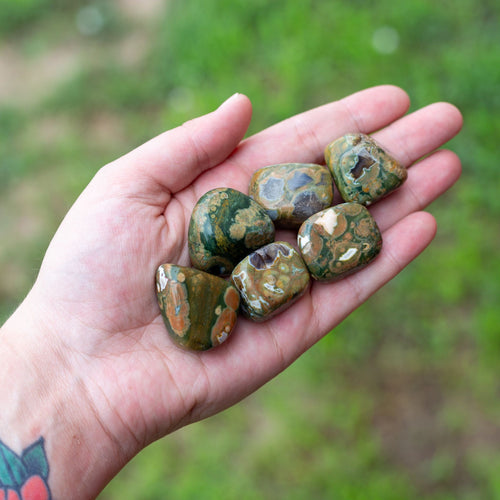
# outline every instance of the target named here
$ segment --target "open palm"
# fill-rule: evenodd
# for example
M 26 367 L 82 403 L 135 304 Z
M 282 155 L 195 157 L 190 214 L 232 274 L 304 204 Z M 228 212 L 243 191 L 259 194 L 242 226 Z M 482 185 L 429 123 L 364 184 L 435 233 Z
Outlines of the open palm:
M 435 222 L 431 215 L 419 211 L 452 185 L 460 174 L 460 163 L 454 154 L 445 150 L 433 152 L 460 131 L 461 115 L 451 104 L 436 103 L 404 117 L 409 105 L 407 95 L 396 87 L 384 86 L 370 89 L 293 117 L 242 141 L 251 118 L 251 105 L 245 96 L 235 95 L 217 110 L 158 137 L 100 170 L 69 212 L 50 245 L 35 286 L 27 299 L 58 352 L 65 360 L 65 370 L 81 380 L 82 408 L 89 408 L 123 462 L 153 440 L 181 426 L 217 412 L 240 400 L 281 371 L 400 271 L 428 245 L 435 233 Z M 240 318 L 230 339 L 219 348 L 198 354 L 177 348 L 168 337 L 156 302 L 154 276 L 157 265 L 167 262 L 188 266 L 187 231 L 192 208 L 201 195 L 214 187 L 231 187 L 247 193 L 251 172 L 266 165 L 287 162 L 322 163 L 325 144 L 346 133 L 358 131 L 371 134 L 407 167 L 426 156 L 410 169 L 408 180 L 401 189 L 370 208 L 383 233 L 384 245 L 380 256 L 366 268 L 335 284 L 313 283 L 304 297 L 282 314 L 260 325 Z M 277 239 L 294 240 L 292 232 L 277 233 Z

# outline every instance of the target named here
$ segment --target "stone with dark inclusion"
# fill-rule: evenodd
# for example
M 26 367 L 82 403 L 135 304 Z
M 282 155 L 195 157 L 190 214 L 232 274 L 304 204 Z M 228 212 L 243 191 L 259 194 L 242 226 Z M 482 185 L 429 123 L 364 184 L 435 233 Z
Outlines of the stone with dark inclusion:
M 190 222 L 188 236 L 188 248 L 192 265 L 198 269 L 217 275 L 225 276 L 230 274 L 235 265 L 251 252 L 264 245 L 274 241 L 275 229 L 272 221 L 262 207 L 248 196 L 236 190 L 229 188 L 218 188 L 205 193 L 199 200 L 193 210 Z
M 187 349 L 199 351 L 206 350 L 219 345 L 227 339 L 236 323 L 240 299 L 237 289 L 230 283 L 223 279 L 195 269 L 169 264 L 162 264 L 156 272 L 156 288 L 158 302 L 165 325 L 170 336 L 178 345 Z
M 255 321 L 262 322 L 285 310 L 301 297 L 307 288 L 310 278 L 307 268 L 300 255 L 291 245 L 285 242 L 276 242 L 267 245 L 251 254 L 241 261 L 234 269 L 231 276 L 232 281 L 240 293 L 241 301 L 241 311 L 248 317 Z
M 376 201 L 399 187 L 407 179 L 407 169 L 398 162 L 378 145 L 371 137 L 360 133 L 346 135 L 329 144 L 325 151 L 325 158 L 338 189 L 344 201 L 349 202 L 355 202 L 368 205 Z
M 327 167 L 315 164 L 288 163 L 268 166 L 257 170 L 252 176 L 249 187 L 249 195 L 263 207 L 277 226 L 291 228 L 298 228 L 300 224 L 313 214 L 330 206 L 333 199 L 333 179 Z
M 382 244 L 382 238 L 378 226 L 366 207 L 360 204 L 351 202 L 334 206 L 316 214 L 303 223 L 298 232 L 298 243 L 299 249 L 312 277 L 320 281 L 335 281 L 362 268 L 370 262 L 379 254 Z

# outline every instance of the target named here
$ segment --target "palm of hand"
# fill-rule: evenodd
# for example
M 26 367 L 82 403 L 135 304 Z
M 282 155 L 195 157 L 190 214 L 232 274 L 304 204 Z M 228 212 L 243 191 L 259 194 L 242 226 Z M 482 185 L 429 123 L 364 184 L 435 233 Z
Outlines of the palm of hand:
M 71 210 L 51 244 L 32 294 L 37 294 L 44 304 L 56 311 L 55 318 L 44 321 L 68 354 L 73 371 L 84 365 L 85 393 L 107 433 L 120 442 L 129 441 L 130 453 L 179 426 L 214 413 L 233 404 L 277 374 L 403 268 L 427 246 L 435 232 L 434 220 L 428 214 L 415 213 L 452 185 L 459 174 L 459 161 L 450 151 L 435 152 L 412 169 L 408 182 L 397 192 L 371 209 L 384 234 L 384 248 L 377 260 L 366 269 L 332 285 L 313 283 L 307 294 L 288 311 L 261 325 L 240 319 L 230 341 L 215 350 L 203 353 L 182 352 L 168 338 L 159 312 L 154 291 L 154 273 L 158 265 L 165 262 L 189 265 L 186 240 L 190 214 L 198 198 L 210 188 L 228 186 L 246 192 L 251 172 L 259 167 L 280 162 L 322 162 L 324 145 L 342 134 L 358 130 L 367 133 L 384 128 L 376 137 L 407 166 L 437 148 L 458 132 L 461 124 L 460 114 L 450 105 L 436 104 L 401 119 L 409 104 L 404 93 L 394 87 L 378 87 L 305 113 L 241 142 L 251 116 L 250 103 L 239 95 L 213 113 L 160 136 L 101 170 Z M 277 239 L 292 239 L 292 233 L 278 233 Z

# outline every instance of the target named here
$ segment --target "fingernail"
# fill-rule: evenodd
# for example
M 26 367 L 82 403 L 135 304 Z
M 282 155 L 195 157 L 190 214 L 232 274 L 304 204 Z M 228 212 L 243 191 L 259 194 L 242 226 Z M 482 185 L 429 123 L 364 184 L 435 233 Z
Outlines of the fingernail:
M 224 107 L 229 104 L 236 99 L 237 99 L 240 94 L 239 92 L 235 93 L 227 99 L 220 105 L 218 109 L 220 109 L 223 107 Z

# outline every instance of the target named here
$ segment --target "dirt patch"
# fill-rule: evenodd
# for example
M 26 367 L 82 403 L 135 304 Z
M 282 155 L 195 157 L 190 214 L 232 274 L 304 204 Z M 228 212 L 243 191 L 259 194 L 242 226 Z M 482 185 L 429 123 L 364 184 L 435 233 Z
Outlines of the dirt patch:
M 135 20 L 150 21 L 154 19 L 164 11 L 168 3 L 166 0 L 117 0 L 118 8 L 128 17 Z
M 0 103 L 25 107 L 31 106 L 45 96 L 53 92 L 55 87 L 75 73 L 80 64 L 82 50 L 74 44 L 65 44 L 35 58 L 25 56 L 21 49 L 13 45 L 5 45 L 0 51 L 0 73 L 2 77 L 0 81 Z
M 0 45 L 0 104 L 11 105 L 28 108 L 52 93 L 60 84 L 69 79 L 82 67 L 93 63 L 95 56 L 95 47 L 90 38 L 79 33 L 75 23 L 75 29 L 69 31 L 53 46 L 36 54 L 26 54 L 22 47 L 8 42 Z M 118 40 L 107 42 L 107 47 L 115 55 L 114 59 L 126 65 L 133 65 L 139 63 L 147 53 L 151 34 L 149 28 L 165 10 L 168 3 L 164 0 L 115 0 L 118 12 L 126 19 L 129 25 L 125 35 Z M 77 22 L 70 17 L 68 22 Z

